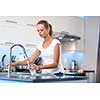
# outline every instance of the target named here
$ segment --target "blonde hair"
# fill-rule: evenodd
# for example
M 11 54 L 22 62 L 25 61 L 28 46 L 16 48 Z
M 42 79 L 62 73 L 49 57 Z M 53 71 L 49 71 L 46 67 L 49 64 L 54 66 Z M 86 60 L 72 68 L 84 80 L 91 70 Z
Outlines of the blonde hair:
M 52 27 L 51 23 L 50 25 L 46 20 L 41 20 L 35 25 L 42 24 L 43 24 L 46 29 L 48 30 L 50 27 L 49 35 L 52 36 L 53 32 Z

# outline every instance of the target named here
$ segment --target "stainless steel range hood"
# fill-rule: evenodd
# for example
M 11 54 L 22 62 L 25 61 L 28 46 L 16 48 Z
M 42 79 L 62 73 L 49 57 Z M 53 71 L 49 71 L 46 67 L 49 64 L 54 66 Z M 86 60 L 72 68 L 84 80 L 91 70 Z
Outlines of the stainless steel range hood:
M 74 41 L 82 39 L 78 36 L 69 34 L 69 32 L 54 32 L 53 37 L 59 39 L 61 41 Z

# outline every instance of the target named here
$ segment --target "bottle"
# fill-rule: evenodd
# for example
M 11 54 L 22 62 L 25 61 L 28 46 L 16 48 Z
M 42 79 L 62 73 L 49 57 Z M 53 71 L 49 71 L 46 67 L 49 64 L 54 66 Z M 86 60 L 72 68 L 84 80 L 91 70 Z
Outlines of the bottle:
M 72 69 L 73 71 L 77 71 L 77 65 L 76 60 L 72 60 Z
M 74 70 L 77 71 L 78 69 L 78 65 L 76 61 L 75 60 L 75 65 Z
M 72 60 L 72 70 L 75 70 L 75 60 Z

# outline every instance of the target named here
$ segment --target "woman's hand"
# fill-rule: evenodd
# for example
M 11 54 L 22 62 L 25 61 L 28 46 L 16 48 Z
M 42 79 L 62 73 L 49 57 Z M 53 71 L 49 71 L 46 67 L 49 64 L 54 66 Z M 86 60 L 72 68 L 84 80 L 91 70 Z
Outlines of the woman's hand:
M 11 65 L 14 66 L 18 64 L 17 60 L 16 62 L 11 62 Z
M 33 70 L 37 70 L 42 69 L 43 65 L 34 65 L 30 68 Z
M 11 62 L 11 66 L 13 67 L 18 64 L 17 60 L 16 62 Z M 10 67 L 10 64 L 7 64 L 6 67 L 7 70 L 9 65 Z

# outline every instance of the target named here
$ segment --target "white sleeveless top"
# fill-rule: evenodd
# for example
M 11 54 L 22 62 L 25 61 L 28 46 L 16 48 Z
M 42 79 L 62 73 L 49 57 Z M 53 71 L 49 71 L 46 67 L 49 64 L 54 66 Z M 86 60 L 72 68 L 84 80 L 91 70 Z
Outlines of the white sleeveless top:
M 37 48 L 39 49 L 41 53 L 40 56 L 42 57 L 43 61 L 43 65 L 50 64 L 54 62 L 53 59 L 54 61 L 54 48 L 57 43 L 59 43 L 60 45 L 60 54 L 58 66 L 57 68 L 46 69 L 42 69 L 42 73 L 50 73 L 63 72 L 64 71 L 61 61 L 61 45 L 60 41 L 56 39 L 53 39 L 51 43 L 48 47 L 44 49 L 43 46 L 43 42 L 40 43 Z

